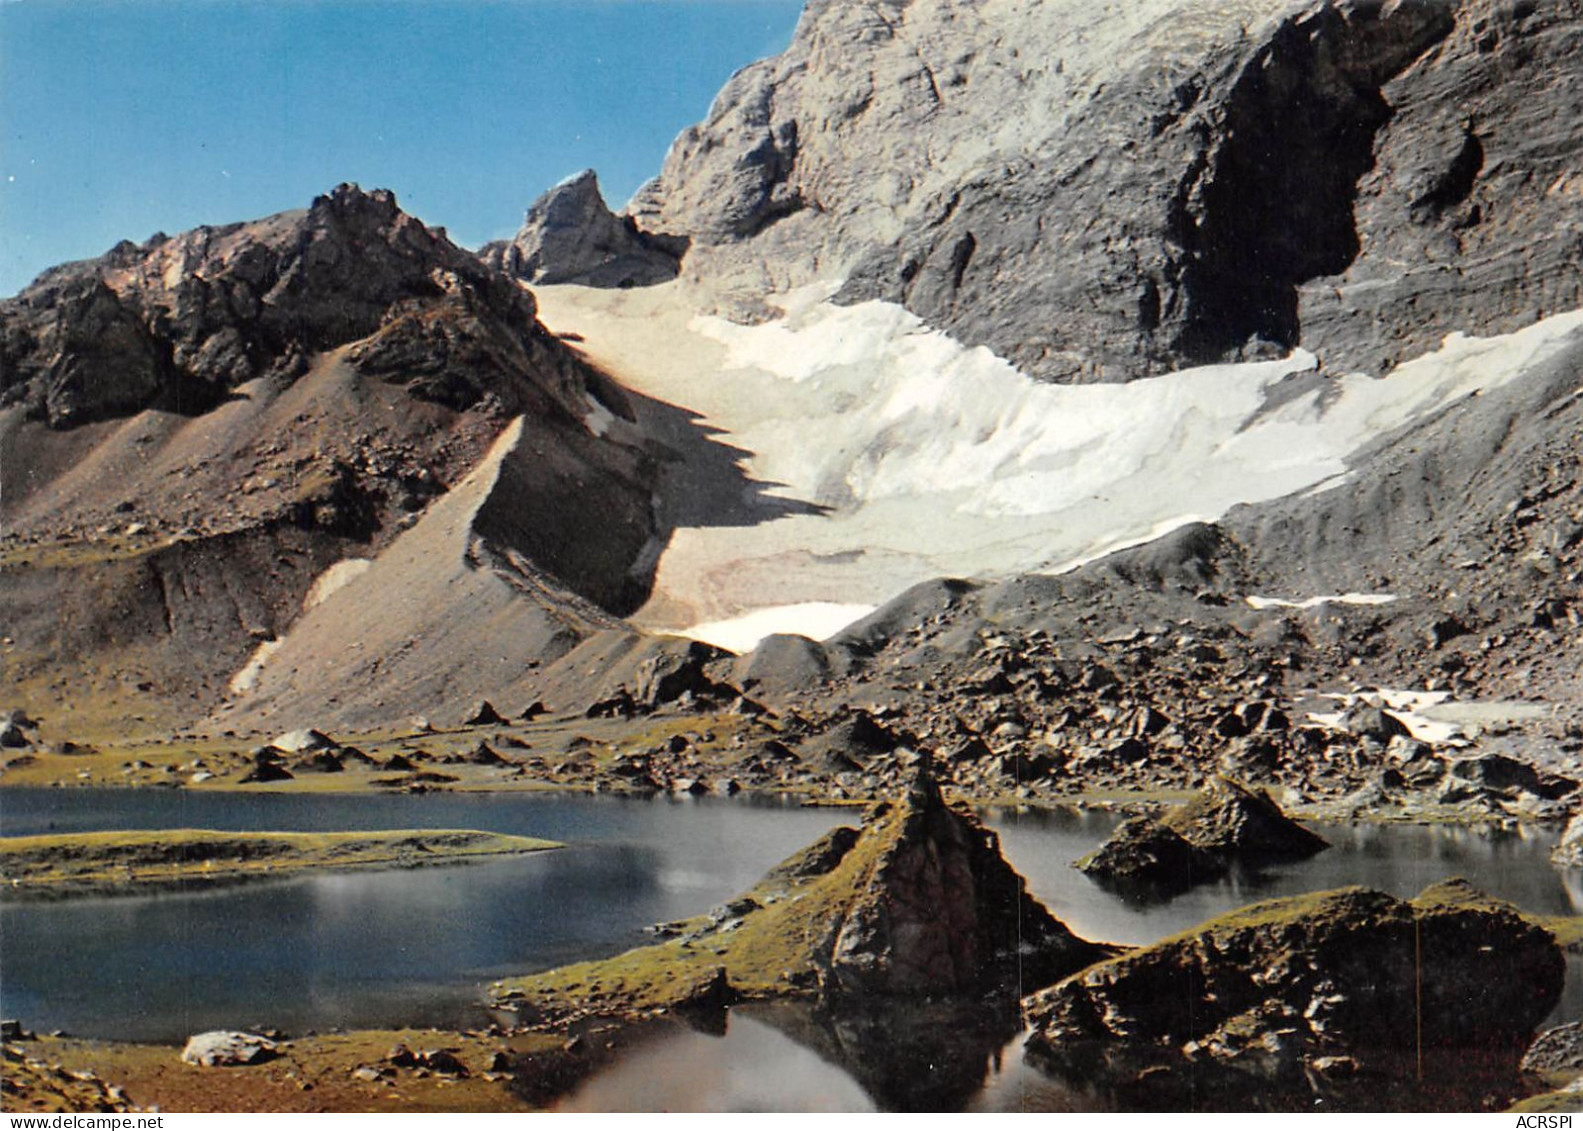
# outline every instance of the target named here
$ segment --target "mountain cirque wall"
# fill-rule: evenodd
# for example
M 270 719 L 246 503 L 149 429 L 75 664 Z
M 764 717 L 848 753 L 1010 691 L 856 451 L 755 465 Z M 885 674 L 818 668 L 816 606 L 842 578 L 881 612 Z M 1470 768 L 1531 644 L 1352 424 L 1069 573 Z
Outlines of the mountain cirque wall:
M 316 579 L 343 558 L 374 559 L 434 501 L 467 476 L 515 418 L 524 422 L 501 479 L 510 479 L 509 498 L 485 497 L 468 514 L 478 541 L 468 568 L 505 570 L 549 604 L 582 603 L 540 638 L 558 656 L 603 609 L 624 613 L 642 599 L 658 533 L 652 505 L 652 459 L 624 394 L 538 325 L 531 293 L 400 210 L 392 194 L 344 185 L 303 211 L 119 246 L 100 259 L 56 267 L 0 308 L 4 371 L 0 431 L 5 474 L 2 613 L 15 642 L 7 673 L 24 702 L 53 714 L 90 700 L 106 705 L 125 692 L 166 722 L 205 711 L 258 645 L 275 642 L 302 613 Z M 460 655 L 430 658 L 441 666 L 471 662 Z
M 1450 330 L 1504 331 L 1583 302 L 1577 259 L 1583 202 L 1577 177 L 1583 94 L 1568 78 L 1583 42 L 1579 5 L 1569 0 L 1304 1 L 1089 3 L 1076 0 L 813 0 L 787 52 L 741 70 L 720 93 L 706 121 L 678 137 L 660 173 L 628 207 L 641 230 L 690 238 L 683 275 L 707 286 L 735 318 L 766 317 L 758 296 L 817 280 L 842 280 L 841 299 L 889 298 L 970 344 L 985 344 L 1028 373 L 1052 380 L 1122 380 L 1174 366 L 1309 346 L 1329 369 L 1384 368 L 1432 347 Z

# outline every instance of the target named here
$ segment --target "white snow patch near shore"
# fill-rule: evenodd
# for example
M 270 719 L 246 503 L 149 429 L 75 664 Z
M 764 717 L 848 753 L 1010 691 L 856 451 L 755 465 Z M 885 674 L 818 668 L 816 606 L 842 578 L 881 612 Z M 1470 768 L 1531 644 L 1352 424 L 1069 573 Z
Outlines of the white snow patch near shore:
M 1345 483 L 1348 457 L 1394 431 L 1471 394 L 1517 380 L 1583 324 L 1583 311 L 1559 315 L 1512 334 L 1486 340 L 1451 334 L 1439 351 L 1400 366 L 1384 381 L 1364 374 L 1320 378 L 1307 352 L 1276 361 L 1201 367 L 1120 384 L 1057 386 L 1034 381 L 983 347 L 967 347 L 889 302 L 832 305 L 829 286 L 807 287 L 775 300 L 785 317 L 753 327 L 693 312 L 670 286 L 625 292 L 539 288 L 544 320 L 558 331 L 577 331 L 593 359 L 640 393 L 693 410 L 720 441 L 742 451 L 741 467 L 771 497 L 809 505 L 753 520 L 683 524 L 674 532 L 656 573 L 653 601 L 636 619 L 652 629 L 693 633 L 764 610 L 811 604 L 878 605 L 912 584 L 938 576 L 991 577 L 1023 572 L 1056 572 L 1158 536 L 1189 520 L 1214 521 L 1234 506 Z M 765 632 L 783 629 L 778 614 L 764 618 Z
M 1245 602 L 1252 608 L 1258 610 L 1278 608 L 1308 609 L 1331 603 L 1352 605 L 1371 606 L 1389 604 L 1399 599 L 1393 594 L 1383 594 L 1346 593 L 1342 594 L 1318 596 L 1297 600 L 1251 595 L 1244 597 Z
M 318 575 L 304 598 L 301 611 L 307 612 L 367 571 L 373 564 L 372 559 L 346 558 L 333 564 Z
M 1343 729 L 1342 716 L 1357 701 L 1374 701 L 1403 722 L 1416 740 L 1438 745 L 1463 746 L 1487 725 L 1542 719 L 1552 714 L 1548 704 L 1519 701 L 1486 700 L 1452 701 L 1451 692 L 1380 688 L 1366 693 L 1325 695 L 1342 707 L 1336 712 L 1310 712 L 1308 717 L 1316 723 L 1334 729 Z
M 876 606 L 863 604 L 843 604 L 828 602 L 806 602 L 758 609 L 741 617 L 690 626 L 682 630 L 679 634 L 737 652 L 749 651 L 767 636 L 778 634 L 794 634 L 822 641 L 873 612 Z
M 233 695 L 242 695 L 252 691 L 256 686 L 269 659 L 285 644 L 280 638 L 261 642 L 251 655 L 245 665 L 234 674 L 228 684 L 228 692 Z

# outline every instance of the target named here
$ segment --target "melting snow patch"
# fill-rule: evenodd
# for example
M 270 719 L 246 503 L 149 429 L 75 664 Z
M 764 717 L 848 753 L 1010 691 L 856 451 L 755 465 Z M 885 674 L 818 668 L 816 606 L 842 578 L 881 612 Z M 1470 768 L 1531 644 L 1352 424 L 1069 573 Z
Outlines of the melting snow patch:
M 585 393 L 585 400 L 589 407 L 589 412 L 583 422 L 590 433 L 603 439 L 616 419 L 615 415 L 590 393 Z
M 737 618 L 698 624 L 682 630 L 682 635 L 739 653 L 750 651 L 765 637 L 777 634 L 795 634 L 818 640 L 824 640 L 874 611 L 876 606 L 822 602 L 805 602 L 758 609 Z
M 303 600 L 302 611 L 306 612 L 317 606 L 368 570 L 373 564 L 372 559 L 348 558 L 335 563 L 323 571 L 315 580 Z
M 254 651 L 247 662 L 229 681 L 228 689 L 231 694 L 238 695 L 246 694 L 255 688 L 267 662 L 284 644 L 284 640 L 276 639 L 262 642 Z
M 1293 600 L 1253 595 L 1245 597 L 1246 604 L 1255 609 L 1282 608 L 1307 609 L 1330 603 L 1367 606 L 1388 604 L 1398 599 L 1393 594 L 1377 594 L 1347 593 L 1345 594 L 1318 596 L 1299 600 Z
M 1441 745 L 1465 745 L 1470 729 L 1486 724 L 1538 719 L 1550 715 L 1548 705 L 1517 701 L 1482 701 L 1452 702 L 1449 692 L 1381 688 L 1368 693 L 1325 695 L 1342 707 L 1336 712 L 1310 712 L 1308 717 L 1318 724 L 1333 729 L 1342 729 L 1345 711 L 1358 701 L 1375 701 L 1404 723 L 1415 740 Z

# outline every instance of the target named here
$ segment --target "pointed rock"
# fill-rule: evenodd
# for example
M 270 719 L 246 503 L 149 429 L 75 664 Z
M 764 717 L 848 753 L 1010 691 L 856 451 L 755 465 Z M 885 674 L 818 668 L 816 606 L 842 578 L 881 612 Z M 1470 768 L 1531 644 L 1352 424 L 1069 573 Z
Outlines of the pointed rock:
M 475 704 L 463 722 L 464 726 L 483 726 L 503 724 L 506 720 L 488 700 L 482 700 Z
M 1043 982 L 1096 960 L 1107 949 L 1077 938 L 1026 891 L 1024 879 L 1004 860 L 996 833 L 985 828 L 969 809 L 945 803 L 928 759 L 924 759 L 903 802 L 878 806 L 866 819 L 862 834 L 839 871 L 846 897 L 833 908 L 827 955 L 819 960 L 828 991 L 841 995 L 948 995 Z
M 615 216 L 605 204 L 595 172 L 591 168 L 561 182 L 537 199 L 526 214 L 523 226 L 511 241 L 487 245 L 480 254 L 487 264 L 529 282 L 544 285 L 566 283 L 595 287 L 618 288 L 655 285 L 676 277 L 685 243 L 641 232 L 629 218 Z
M 820 995 L 831 1004 L 883 999 L 952 998 L 1020 994 L 1113 955 L 1116 948 L 1079 939 L 1027 892 L 1023 878 L 1003 859 L 996 834 L 983 826 L 969 808 L 944 802 L 928 758 L 922 758 L 906 796 L 874 806 L 860 829 L 838 828 L 768 873 L 757 887 L 716 914 L 666 927 L 681 937 L 666 943 L 501 984 L 492 989 L 496 1001 L 510 1008 L 520 1002 L 537 1014 L 560 1018 L 671 1008 L 692 997 L 698 985 L 720 980 L 743 998 Z

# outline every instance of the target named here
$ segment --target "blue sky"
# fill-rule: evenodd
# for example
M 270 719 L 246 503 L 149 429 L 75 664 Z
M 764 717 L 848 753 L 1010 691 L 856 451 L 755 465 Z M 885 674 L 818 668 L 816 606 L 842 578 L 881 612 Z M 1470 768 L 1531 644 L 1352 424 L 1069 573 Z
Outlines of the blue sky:
M 555 182 L 586 167 L 596 168 L 613 207 L 657 171 L 674 134 L 703 116 L 723 80 L 746 63 L 785 48 L 801 9 L 801 0 L 0 0 L 0 295 L 14 293 L 50 264 L 100 254 L 116 242 L 300 207 L 342 180 L 395 190 L 403 207 L 469 247 L 514 232 L 532 199 Z

